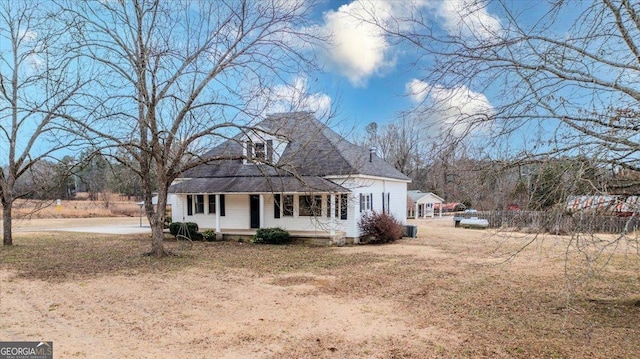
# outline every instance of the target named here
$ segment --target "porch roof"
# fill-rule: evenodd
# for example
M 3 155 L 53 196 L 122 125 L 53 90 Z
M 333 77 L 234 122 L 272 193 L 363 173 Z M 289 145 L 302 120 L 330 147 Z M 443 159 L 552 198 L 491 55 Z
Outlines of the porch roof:
M 169 193 L 193 194 L 198 193 L 283 193 L 287 192 L 300 193 L 328 192 L 331 193 L 349 193 L 349 190 L 337 184 L 318 176 L 311 176 L 295 177 L 291 176 L 271 177 L 237 177 L 215 178 L 195 178 L 169 186 Z

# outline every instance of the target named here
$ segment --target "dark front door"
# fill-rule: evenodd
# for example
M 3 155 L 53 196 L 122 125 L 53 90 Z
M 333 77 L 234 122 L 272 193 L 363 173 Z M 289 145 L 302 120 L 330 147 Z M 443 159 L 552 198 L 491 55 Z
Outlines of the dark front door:
M 250 228 L 260 228 L 260 196 L 258 195 L 250 195 Z

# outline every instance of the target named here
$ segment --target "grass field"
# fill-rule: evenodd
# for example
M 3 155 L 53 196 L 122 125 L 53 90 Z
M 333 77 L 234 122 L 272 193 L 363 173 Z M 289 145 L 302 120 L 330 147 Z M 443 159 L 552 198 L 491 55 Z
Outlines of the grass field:
M 93 201 L 88 199 L 88 195 L 84 193 L 79 193 L 76 200 L 63 200 L 59 207 L 56 201 L 28 200 L 19 199 L 14 202 L 13 209 L 13 217 L 17 220 L 28 218 L 73 218 L 106 217 L 125 216 L 130 217 L 139 215 L 139 207 L 136 201 L 130 200 L 117 195 L 101 195 L 102 199 Z
M 118 236 L 71 233 L 17 233 L 14 247 L 0 249 L 0 340 L 53 340 L 56 357 L 125 358 L 170 357 L 269 358 L 635 358 L 640 357 L 640 286 L 637 255 L 614 251 L 595 271 L 585 266 L 584 255 L 567 253 L 570 237 L 548 237 L 524 249 L 514 258 L 509 257 L 531 239 L 531 235 L 467 230 L 453 227 L 449 220 L 419 221 L 419 237 L 381 246 L 358 246 L 338 248 L 252 245 L 233 242 L 199 243 L 188 249 L 169 239 L 166 244 L 178 255 L 160 260 L 140 255 L 150 248 L 148 236 Z

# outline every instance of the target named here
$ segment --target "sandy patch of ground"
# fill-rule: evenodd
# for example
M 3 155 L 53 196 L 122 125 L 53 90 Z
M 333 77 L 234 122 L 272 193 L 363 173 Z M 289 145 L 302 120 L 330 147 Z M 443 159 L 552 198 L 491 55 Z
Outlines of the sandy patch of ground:
M 456 340 L 455 336 L 437 328 L 413 328 L 407 318 L 394 310 L 394 306 L 383 300 L 360 299 L 352 300 L 314 293 L 315 289 L 333 279 L 304 274 L 250 279 L 239 273 L 220 278 L 207 271 L 192 269 L 159 277 L 149 275 L 129 276 L 116 276 L 78 282 L 54 283 L 15 279 L 6 271 L 1 274 L 2 301 L 0 315 L 4 319 L 0 329 L 2 340 L 53 340 L 56 357 L 114 358 L 139 357 L 251 358 L 276 356 L 289 345 L 311 341 L 328 353 L 350 350 L 345 346 L 351 340 L 358 342 L 368 339 L 371 343 L 363 347 L 363 351 L 377 352 L 376 342 L 398 337 L 415 344 L 438 341 L 443 345 L 452 340 Z

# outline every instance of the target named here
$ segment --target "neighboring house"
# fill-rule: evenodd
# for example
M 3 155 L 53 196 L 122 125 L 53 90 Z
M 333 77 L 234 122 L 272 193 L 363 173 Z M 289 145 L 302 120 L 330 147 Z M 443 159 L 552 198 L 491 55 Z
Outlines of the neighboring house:
M 244 230 L 249 233 L 257 228 L 280 227 L 290 231 L 321 233 L 329 238 L 331 243 L 358 242 L 360 236 L 358 222 L 364 212 L 373 211 L 390 213 L 404 224 L 407 197 L 406 188 L 410 179 L 367 149 L 349 142 L 307 112 L 272 115 L 256 125 L 253 130 L 242 133 L 214 148 L 203 156 L 213 161 L 184 173 L 169 189 L 173 221 L 196 222 L 202 228 L 212 228 L 220 235 Z
M 416 218 L 425 218 L 429 217 L 434 218 L 436 205 L 437 205 L 439 216 L 443 215 L 442 214 L 441 204 L 445 201 L 442 198 L 430 192 L 424 193 L 418 190 L 407 191 L 408 200 L 407 211 L 407 217 Z

